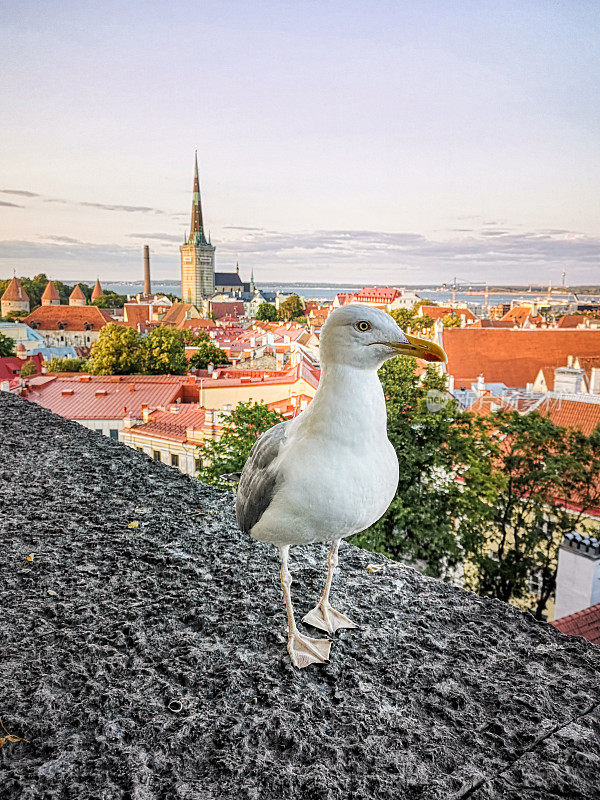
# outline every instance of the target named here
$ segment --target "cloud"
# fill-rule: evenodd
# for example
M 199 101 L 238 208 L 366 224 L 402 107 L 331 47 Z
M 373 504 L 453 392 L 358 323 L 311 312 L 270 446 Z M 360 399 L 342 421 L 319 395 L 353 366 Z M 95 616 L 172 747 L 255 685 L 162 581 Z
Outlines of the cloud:
M 115 204 L 108 204 L 92 202 L 79 202 L 77 205 L 111 211 L 120 211 L 145 213 L 164 214 L 165 212 L 159 209 L 150 207 Z
M 6 189 L 0 189 L 0 193 L 15 195 L 26 197 L 39 197 L 40 195 L 36 193 L 24 190 Z
M 82 241 L 71 237 L 55 235 L 46 235 L 39 238 L 61 243 L 70 244 L 85 245 L 88 244 Z
M 155 240 L 180 243 L 183 239 L 182 235 L 165 233 L 130 233 L 127 237 L 144 240 Z
M 0 259 L 23 259 L 57 261 L 68 261 L 77 260 L 81 265 L 91 261 L 95 262 L 113 258 L 126 259 L 138 256 L 138 249 L 133 247 L 128 248 L 115 244 L 98 244 L 83 242 L 69 237 L 47 236 L 50 242 L 37 242 L 18 240 L 10 240 L 0 241 Z
M 376 268 L 415 269 L 446 279 L 458 271 L 466 277 L 478 278 L 490 276 L 522 282 L 546 275 L 549 268 L 569 265 L 571 273 L 578 268 L 586 269 L 600 261 L 600 239 L 572 232 L 553 232 L 541 231 L 519 232 L 506 229 L 491 230 L 486 229 L 464 236 L 441 240 L 430 239 L 420 234 L 357 230 L 325 230 L 295 233 L 280 233 L 263 230 L 241 231 L 242 235 L 217 244 L 217 252 L 266 260 L 311 268 L 321 265 Z
M 431 237 L 416 233 L 341 229 L 289 232 L 229 225 L 216 243 L 217 269 L 226 270 L 239 256 L 244 276 L 253 268 L 258 279 L 264 281 L 320 281 L 342 283 L 365 282 L 394 284 L 448 282 L 455 274 L 462 280 L 522 283 L 546 281 L 567 266 L 569 282 L 580 283 L 593 281 L 600 255 L 600 238 L 560 229 L 517 231 L 508 228 L 469 230 Z M 59 235 L 47 235 L 36 241 L 0 241 L 0 263 L 9 267 L 14 260 L 25 259 L 34 267 L 68 271 L 73 279 L 98 267 L 127 278 L 134 274 L 140 260 L 139 240 L 156 241 L 158 251 L 155 261 L 164 275 L 179 279 L 180 262 L 178 249 L 179 235 L 163 232 L 150 233 L 136 232 L 128 235 L 129 244 L 94 244 Z
M 23 206 L 21 205 L 10 202 L 0 200 L 0 206 L 9 207 L 19 208 L 23 208 Z
M 236 226 L 224 226 L 224 230 L 229 230 L 252 231 L 259 231 L 264 230 L 259 227 Z

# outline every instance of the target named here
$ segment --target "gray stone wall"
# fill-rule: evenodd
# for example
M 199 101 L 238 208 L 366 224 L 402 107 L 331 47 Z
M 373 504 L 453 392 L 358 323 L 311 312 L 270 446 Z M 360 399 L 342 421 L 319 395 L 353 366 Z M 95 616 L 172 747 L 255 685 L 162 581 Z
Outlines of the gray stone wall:
M 581 639 L 570 638 L 507 605 L 466 593 L 347 545 L 340 550 L 341 569 L 334 585 L 334 603 L 362 625 L 335 637 L 330 663 L 297 672 L 287 658 L 284 614 L 275 548 L 251 542 L 234 525 L 233 498 L 15 396 L 0 396 L 0 586 L 2 602 L 0 661 L 0 718 L 10 733 L 28 740 L 0 747 L 0 794 L 3 800 L 88 799 L 300 800 L 470 798 L 597 798 L 600 774 L 600 650 Z M 325 547 L 292 548 L 293 594 L 299 618 L 315 604 L 325 577 Z M 385 569 L 369 574 L 367 565 L 385 562 Z

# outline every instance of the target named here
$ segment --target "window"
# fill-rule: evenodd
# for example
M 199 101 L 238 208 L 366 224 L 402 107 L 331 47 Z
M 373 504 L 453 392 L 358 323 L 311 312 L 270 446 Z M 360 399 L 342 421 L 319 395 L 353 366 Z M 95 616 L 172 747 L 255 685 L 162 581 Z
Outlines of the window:
M 110 429 L 109 434 L 111 439 L 114 440 L 118 440 L 118 429 Z
M 161 461 L 161 451 L 155 450 L 153 450 L 153 459 L 156 461 Z
M 144 453 L 143 447 L 139 446 L 136 446 L 135 449 L 136 451 Z
M 103 433 L 103 429 L 101 428 L 95 428 L 95 432 L 101 434 Z
M 173 454 L 171 454 L 171 466 L 174 467 L 179 467 L 179 455 Z

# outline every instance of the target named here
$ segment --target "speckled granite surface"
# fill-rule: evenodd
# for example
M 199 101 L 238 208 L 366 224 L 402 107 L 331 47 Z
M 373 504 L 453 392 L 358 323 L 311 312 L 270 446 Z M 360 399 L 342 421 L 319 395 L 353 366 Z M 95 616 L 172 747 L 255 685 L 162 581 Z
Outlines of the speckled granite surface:
M 232 798 L 239 800 L 407 798 L 594 798 L 600 794 L 600 648 L 564 635 L 499 602 L 485 600 L 392 564 L 371 576 L 364 567 L 382 559 L 346 545 L 340 551 L 341 569 L 334 584 L 333 601 L 363 627 L 336 635 L 329 664 L 296 671 L 285 652 L 285 618 L 275 549 L 249 541 L 236 529 L 232 495 L 209 488 L 20 398 L 0 393 L 0 717 L 9 731 L 31 742 L 6 743 L 0 750 L 0 794 L 4 800 L 53 798 L 154 800 Z M 325 576 L 325 547 L 292 548 L 293 594 L 299 619 L 315 603 Z

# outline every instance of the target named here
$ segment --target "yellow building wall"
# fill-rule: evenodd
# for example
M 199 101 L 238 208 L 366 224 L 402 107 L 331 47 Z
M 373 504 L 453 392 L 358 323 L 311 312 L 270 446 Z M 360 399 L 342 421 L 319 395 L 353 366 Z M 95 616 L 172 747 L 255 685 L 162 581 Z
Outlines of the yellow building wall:
M 203 381 L 201 404 L 206 408 L 221 409 L 227 405 L 234 407 L 240 402 L 247 402 L 251 400 L 258 402 L 270 403 L 284 400 L 296 395 L 304 394 L 313 398 L 317 390 L 303 379 L 300 379 L 293 384 L 271 384 L 259 382 L 232 386 L 211 386 L 211 379 L 209 378 Z

